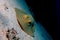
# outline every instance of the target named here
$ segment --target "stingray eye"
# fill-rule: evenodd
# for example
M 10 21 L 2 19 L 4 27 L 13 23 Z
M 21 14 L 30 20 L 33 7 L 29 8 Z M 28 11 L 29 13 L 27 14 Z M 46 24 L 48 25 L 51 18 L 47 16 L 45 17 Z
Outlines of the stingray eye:
M 27 25 L 32 27 L 33 26 L 33 22 L 31 17 L 28 15 L 23 15 L 24 22 L 28 24 Z
M 28 20 L 27 22 L 29 27 L 30 26 L 33 27 L 34 22 L 33 24 L 32 20 Z
M 30 20 L 27 21 L 28 25 L 29 25 L 33 22 Z

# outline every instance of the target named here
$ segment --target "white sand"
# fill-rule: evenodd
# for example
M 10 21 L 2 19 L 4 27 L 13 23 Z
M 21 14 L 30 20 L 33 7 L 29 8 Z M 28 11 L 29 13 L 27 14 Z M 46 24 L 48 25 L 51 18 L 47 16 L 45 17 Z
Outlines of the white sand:
M 15 9 L 12 6 L 10 6 L 9 2 L 5 0 L 0 0 L 0 27 L 1 29 L 0 30 L 3 30 L 3 31 L 6 30 L 6 28 L 9 28 L 9 29 L 14 28 L 17 31 L 18 35 L 17 36 L 19 36 L 20 40 L 34 40 L 33 37 L 30 36 L 27 34 L 19 26 L 16 17 Z M 3 38 L 3 40 L 8 40 L 4 38 L 7 38 L 5 36 L 1 38 Z M 3 30 L 3 29 L 5 29 Z M 1 36 L 1 34 L 0 35 Z M 7 7 L 7 8 L 6 8 Z M 8 9 L 7 8 L 8 8 Z M 0 32 L 1 33 L 1 32 Z M 3 34 L 2 34 L 3 35 Z

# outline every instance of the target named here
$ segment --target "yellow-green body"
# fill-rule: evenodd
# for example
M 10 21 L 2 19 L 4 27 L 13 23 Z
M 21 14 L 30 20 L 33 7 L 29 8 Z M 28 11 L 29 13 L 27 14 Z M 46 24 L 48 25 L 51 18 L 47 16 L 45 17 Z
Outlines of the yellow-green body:
M 31 36 L 35 37 L 34 36 L 35 28 L 34 24 L 34 20 L 32 16 L 31 15 L 26 13 L 23 11 L 19 9 L 15 8 L 17 19 L 23 31 L 30 35 Z

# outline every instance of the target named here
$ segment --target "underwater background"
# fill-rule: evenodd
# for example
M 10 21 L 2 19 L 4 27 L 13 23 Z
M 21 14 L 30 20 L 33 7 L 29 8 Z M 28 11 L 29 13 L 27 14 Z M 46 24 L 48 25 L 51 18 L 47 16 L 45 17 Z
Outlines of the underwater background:
M 37 28 L 35 29 L 35 33 L 34 34 L 36 37 L 34 38 L 34 40 L 53 40 L 52 37 L 50 36 L 51 34 L 48 33 L 47 30 L 44 28 L 44 25 L 42 25 L 43 23 L 42 22 L 41 23 L 36 21 L 36 27 L 35 28 Z M 11 1 L 12 4 L 18 8 L 25 11 L 26 13 L 31 14 L 32 12 L 30 11 L 31 8 L 30 7 L 28 7 L 28 5 L 27 5 L 28 2 L 26 3 L 26 1 L 25 0 L 13 0 L 13 1 Z M 39 18 L 40 18 L 44 20 L 43 18 L 44 16 L 41 15 L 46 15 L 47 14 L 47 17 L 49 17 L 51 14 L 50 15 L 46 13 L 49 13 L 50 12 L 51 13 L 50 11 L 47 11 L 45 12 L 45 10 L 47 10 L 48 9 L 48 7 L 46 7 L 47 9 L 44 9 L 45 6 L 44 7 L 42 7 L 42 4 L 44 5 L 44 2 L 43 3 L 41 2 L 42 4 L 40 4 L 41 5 L 41 9 L 39 11 L 37 11 L 38 12 L 40 11 L 41 12 L 43 13 L 45 12 L 46 14 L 42 14 L 38 16 L 38 18 L 36 20 L 38 19 L 40 20 Z M 35 16 L 37 16 L 38 15 L 38 13 L 35 14 L 33 13 L 35 19 Z M 50 29 L 52 32 L 54 29 L 52 28 L 53 30 Z M 31 5 L 33 2 L 31 2 Z M 47 20 L 48 21 L 49 18 Z M 32 10 L 34 10 L 32 9 Z M 52 27 L 52 26 L 50 25 Z M 36 2 L 37 3 L 37 2 Z M 36 6 L 37 6 L 37 5 Z M 40 7 L 40 6 L 39 6 Z M 44 10 L 43 9 L 44 9 Z M 34 12 L 35 12 L 35 11 Z M 36 15 L 37 14 L 37 15 Z M 41 16 L 41 17 L 40 17 Z M 53 16 L 52 16 L 53 17 Z M 50 18 L 51 19 L 51 18 Z M 52 24 L 52 23 L 51 23 Z M 48 28 L 47 28 L 48 29 Z

